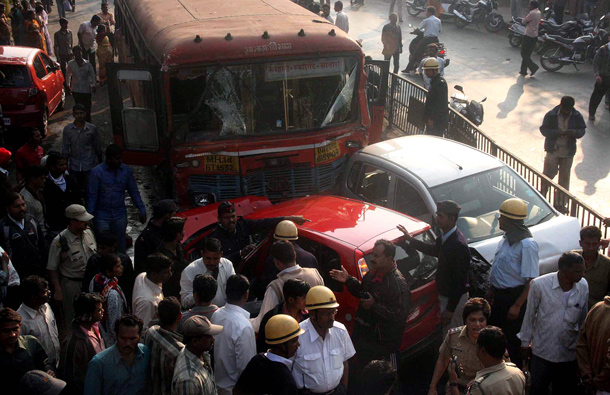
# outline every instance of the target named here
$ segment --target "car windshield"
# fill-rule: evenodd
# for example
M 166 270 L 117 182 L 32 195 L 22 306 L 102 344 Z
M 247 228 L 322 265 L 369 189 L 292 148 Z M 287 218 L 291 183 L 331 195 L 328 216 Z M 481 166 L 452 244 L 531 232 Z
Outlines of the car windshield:
M 498 209 L 505 200 L 511 198 L 519 198 L 526 202 L 528 209 L 528 215 L 524 222 L 528 227 L 552 219 L 556 214 L 545 200 L 540 197 L 532 187 L 507 166 L 495 169 L 477 174 L 431 188 L 431 193 L 435 201 L 452 200 L 458 203 L 462 207 L 457 224 L 458 228 L 463 232 L 469 243 L 494 237 L 504 233 L 499 229 L 498 222 L 499 215 Z
M 0 64 L 0 87 L 5 88 L 18 88 L 29 87 L 31 83 L 30 80 L 28 71 L 26 65 L 12 65 Z
M 170 80 L 170 87 L 173 122 L 177 140 L 184 142 L 196 142 L 210 139 L 292 132 L 325 127 L 356 119 L 357 109 L 355 96 L 358 62 L 355 57 L 333 57 L 316 59 L 234 66 L 214 66 L 197 69 L 182 69 L 173 74 Z
M 396 248 L 395 260 L 398 269 L 403 275 L 407 281 L 411 289 L 417 288 L 431 281 L 434 277 L 438 264 L 437 258 L 429 255 L 424 254 L 411 247 L 403 239 L 399 241 L 394 241 Z M 435 240 L 434 234 L 430 231 L 428 231 L 415 236 L 415 239 L 424 242 L 433 244 Z M 367 253 L 364 257 L 368 267 L 372 269 L 370 261 L 373 253 Z

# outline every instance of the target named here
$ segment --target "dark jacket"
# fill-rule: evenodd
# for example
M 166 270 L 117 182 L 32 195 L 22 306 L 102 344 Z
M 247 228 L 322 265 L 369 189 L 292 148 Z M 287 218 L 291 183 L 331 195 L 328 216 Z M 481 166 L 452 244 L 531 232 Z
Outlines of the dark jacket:
M 274 229 L 276 225 L 284 219 L 284 217 L 269 218 L 260 220 L 248 220 L 240 217 L 237 221 L 235 231 L 232 233 L 218 225 L 210 235 L 209 237 L 216 238 L 221 242 L 223 249 L 223 257 L 229 259 L 236 268 L 242 259 L 239 252 L 245 247 L 250 244 L 250 235 L 262 231 Z
M 18 340 L 18 347 L 13 353 L 9 353 L 0 348 L 0 378 L 2 385 L 2 394 L 17 394 L 24 393 L 19 391 L 19 381 L 25 373 L 34 370 L 41 370 L 45 372 L 49 370 L 54 370 L 43 347 L 38 340 L 33 336 L 25 335 L 27 336 L 20 336 Z
M 66 346 L 62 351 L 59 368 L 59 377 L 68 383 L 74 389 L 76 394 L 82 394 L 84 390 L 84 385 L 87 372 L 88 363 L 97 354 L 87 336 L 82 330 L 78 322 L 73 320 L 71 328 L 71 333 Z
M 545 152 L 551 152 L 555 151 L 556 141 L 559 136 L 558 123 L 558 114 L 560 106 L 558 105 L 545 115 L 542 126 L 539 128 L 542 135 L 546 137 L 544 146 Z M 569 139 L 569 154 L 573 156 L 576 152 L 576 139 L 583 137 L 585 133 L 586 124 L 581 114 L 575 109 L 573 109 L 568 122 L 568 129 L 575 131 L 575 137 Z
M 7 253 L 11 258 L 11 260 L 21 279 L 24 279 L 31 275 L 35 275 L 44 276 L 47 262 L 48 248 L 44 235 L 40 226 L 33 216 L 26 214 L 24 221 L 24 229 L 21 228 L 7 216 L 0 220 L 0 245 Z
M 608 45 L 604 45 L 599 48 L 595 56 L 593 64 L 594 68 L 594 71 L 596 75 L 610 76 L 610 50 L 608 49 Z
M 46 208 L 45 217 L 50 232 L 58 233 L 66 229 L 68 222 L 65 216 L 65 209 L 72 204 L 82 204 L 80 197 L 80 191 L 77 182 L 72 176 L 65 174 L 64 178 L 66 182 L 66 190 L 62 191 L 52 180 L 47 177 L 44 187 L 43 196 Z
M 288 367 L 280 362 L 275 362 L 270 360 L 262 354 L 256 354 L 250 361 L 240 376 L 233 390 L 233 394 L 249 394 L 290 395 L 297 395 L 299 392 L 292 374 Z
M 374 271 L 368 272 L 360 283 L 355 277 L 350 277 L 346 283 L 347 289 L 353 296 L 360 298 L 366 292 L 370 293 L 376 301 L 368 311 L 359 305 L 355 321 L 353 336 L 353 341 L 357 351 L 361 349 L 381 348 L 391 354 L 399 351 L 410 306 L 410 289 L 404 277 L 397 268 L 392 268 L 381 280 L 377 279 Z
M 134 248 L 134 267 L 136 275 L 146 271 L 146 260 L 149 255 L 156 251 L 157 248 L 162 244 L 163 240 L 160 227 L 149 221 L 146 227 L 137 238 Z
M 448 298 L 447 310 L 453 313 L 461 297 L 467 291 L 468 275 L 471 257 L 469 247 L 466 239 L 460 230 L 456 229 L 447 239 L 445 243 L 442 243 L 442 235 L 436 239 L 434 244 L 430 244 L 417 240 L 410 241 L 409 245 L 417 250 L 422 252 L 427 255 L 438 257 L 438 266 L 436 274 L 436 283 L 438 294 Z
M 118 282 L 125 296 L 128 307 L 131 307 L 132 295 L 136 274 L 135 274 L 131 260 L 128 255 L 121 253 L 117 253 L 124 268 L 122 276 L 118 278 Z M 84 292 L 89 292 L 89 286 L 91 281 L 97 274 L 101 272 L 101 268 L 99 265 L 99 261 L 100 255 L 96 253 L 97 254 L 92 255 L 87 262 L 85 274 L 84 274 L 82 290 Z
M 448 89 L 447 84 L 443 77 L 438 74 L 431 78 L 431 84 L 426 97 L 424 112 L 424 118 L 425 122 L 432 119 L 434 123 L 434 127 L 443 129 L 447 128 L 448 122 Z

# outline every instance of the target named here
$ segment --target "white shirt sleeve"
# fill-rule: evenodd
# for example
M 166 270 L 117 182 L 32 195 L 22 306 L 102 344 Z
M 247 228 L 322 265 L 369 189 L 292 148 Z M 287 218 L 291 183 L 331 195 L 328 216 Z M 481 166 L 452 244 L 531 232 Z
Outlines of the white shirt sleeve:
M 191 278 L 189 271 L 190 267 L 186 267 L 183 271 L 181 275 L 180 284 L 181 289 L 180 291 L 181 303 L 183 308 L 188 309 L 192 307 L 195 303 L 193 296 L 193 278 Z
M 139 299 L 134 301 L 134 314 L 142 320 L 144 324 L 144 329 L 147 329 L 150 323 L 156 315 L 156 306 L 153 301 L 148 300 L 144 299 Z
M 528 347 L 532 339 L 532 336 L 535 325 L 536 314 L 540 303 L 541 291 L 537 281 L 531 281 L 527 301 L 527 306 L 521 329 L 517 336 L 522 341 L 522 347 Z
M 274 290 L 270 287 L 268 287 L 265 293 L 260 312 L 256 318 L 251 319 L 251 321 L 254 331 L 258 333 L 261 322 L 265 314 L 276 306 L 279 302 L 276 294 Z
M 244 328 L 241 335 L 237 340 L 235 347 L 236 362 L 236 366 L 239 376 L 244 371 L 246 367 L 249 362 L 256 354 L 256 347 L 255 334 L 252 325 Z

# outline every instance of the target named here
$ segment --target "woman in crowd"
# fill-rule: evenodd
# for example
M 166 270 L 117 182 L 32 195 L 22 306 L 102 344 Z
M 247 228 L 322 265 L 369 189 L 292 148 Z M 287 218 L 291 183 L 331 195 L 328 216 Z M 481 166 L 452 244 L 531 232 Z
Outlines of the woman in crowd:
M 476 354 L 478 336 L 481 330 L 486 326 L 491 313 L 491 308 L 488 302 L 482 298 L 471 298 L 465 303 L 462 316 L 466 325 L 454 328 L 449 330 L 445 339 L 439 350 L 439 355 L 435 368 L 428 395 L 437 395 L 436 389 L 439 381 L 444 372 L 448 367 L 452 359 L 456 362 L 461 375 L 456 382 L 447 383 L 448 386 L 451 385 L 458 387 L 460 394 L 466 394 L 468 383 L 474 379 L 477 371 L 483 369 L 483 365 L 477 357 Z M 449 393 L 448 387 L 445 393 Z
M 118 283 L 118 277 L 121 277 L 123 273 L 123 265 L 121 260 L 117 254 L 102 254 L 99 259 L 98 262 L 102 271 L 93 278 L 89 287 L 89 292 L 98 293 L 106 299 L 105 317 L 102 321 L 102 333 L 106 347 L 110 347 L 116 343 L 115 331 L 114 329 L 116 321 L 123 315 L 128 313 L 128 308 L 126 298 L 123 291 Z
M 27 11 L 27 17 L 24 24 L 25 30 L 25 45 L 34 48 L 38 48 L 46 52 L 46 48 L 45 39 L 41 27 L 36 18 L 36 15 L 34 11 Z
M 14 0 L 13 6 L 11 9 L 10 14 L 12 34 L 15 45 L 19 46 L 24 45 L 23 39 L 24 33 L 24 10 L 22 6 L 18 0 Z
M 100 24 L 97 28 L 97 32 L 96 41 L 98 45 L 97 51 L 97 55 L 99 63 L 99 73 L 98 75 L 100 83 L 101 84 L 105 83 L 106 79 L 106 63 L 109 63 L 113 61 L 113 50 L 109 40 L 108 31 L 106 25 Z
M 42 34 L 43 34 L 46 48 L 45 51 L 49 56 L 53 56 L 52 45 L 50 34 L 48 30 L 48 15 L 43 6 L 38 2 L 35 9 L 36 14 L 36 18 L 40 25 Z

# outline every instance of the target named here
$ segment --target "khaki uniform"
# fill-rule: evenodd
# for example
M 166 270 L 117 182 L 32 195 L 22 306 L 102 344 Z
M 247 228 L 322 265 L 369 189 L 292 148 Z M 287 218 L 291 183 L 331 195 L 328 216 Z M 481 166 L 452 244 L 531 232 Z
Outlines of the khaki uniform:
M 480 370 L 476 375 L 475 379 L 469 389 L 468 394 L 473 395 L 524 395 L 526 382 L 525 377 L 521 370 L 517 368 L 515 364 L 503 362 L 502 363 Z
M 461 394 L 466 394 L 467 385 L 475 378 L 478 371 L 485 369 L 476 354 L 477 346 L 476 341 L 472 341 L 467 335 L 467 329 L 466 325 L 454 328 L 449 330 L 439 350 L 439 354 L 445 358 L 456 356 L 463 373 L 458 379 L 458 385 Z M 448 387 L 446 393 L 450 393 Z
M 76 296 L 81 292 L 83 279 L 85 272 L 88 259 L 97 252 L 97 248 L 94 236 L 91 230 L 88 229 L 83 232 L 82 237 L 78 237 L 67 229 L 65 229 L 54 238 L 50 246 L 47 269 L 53 271 L 58 271 L 60 276 L 60 282 L 63 298 L 63 308 L 65 324 L 65 328 L 70 328 L 72 320 L 74 316 L 73 302 Z

